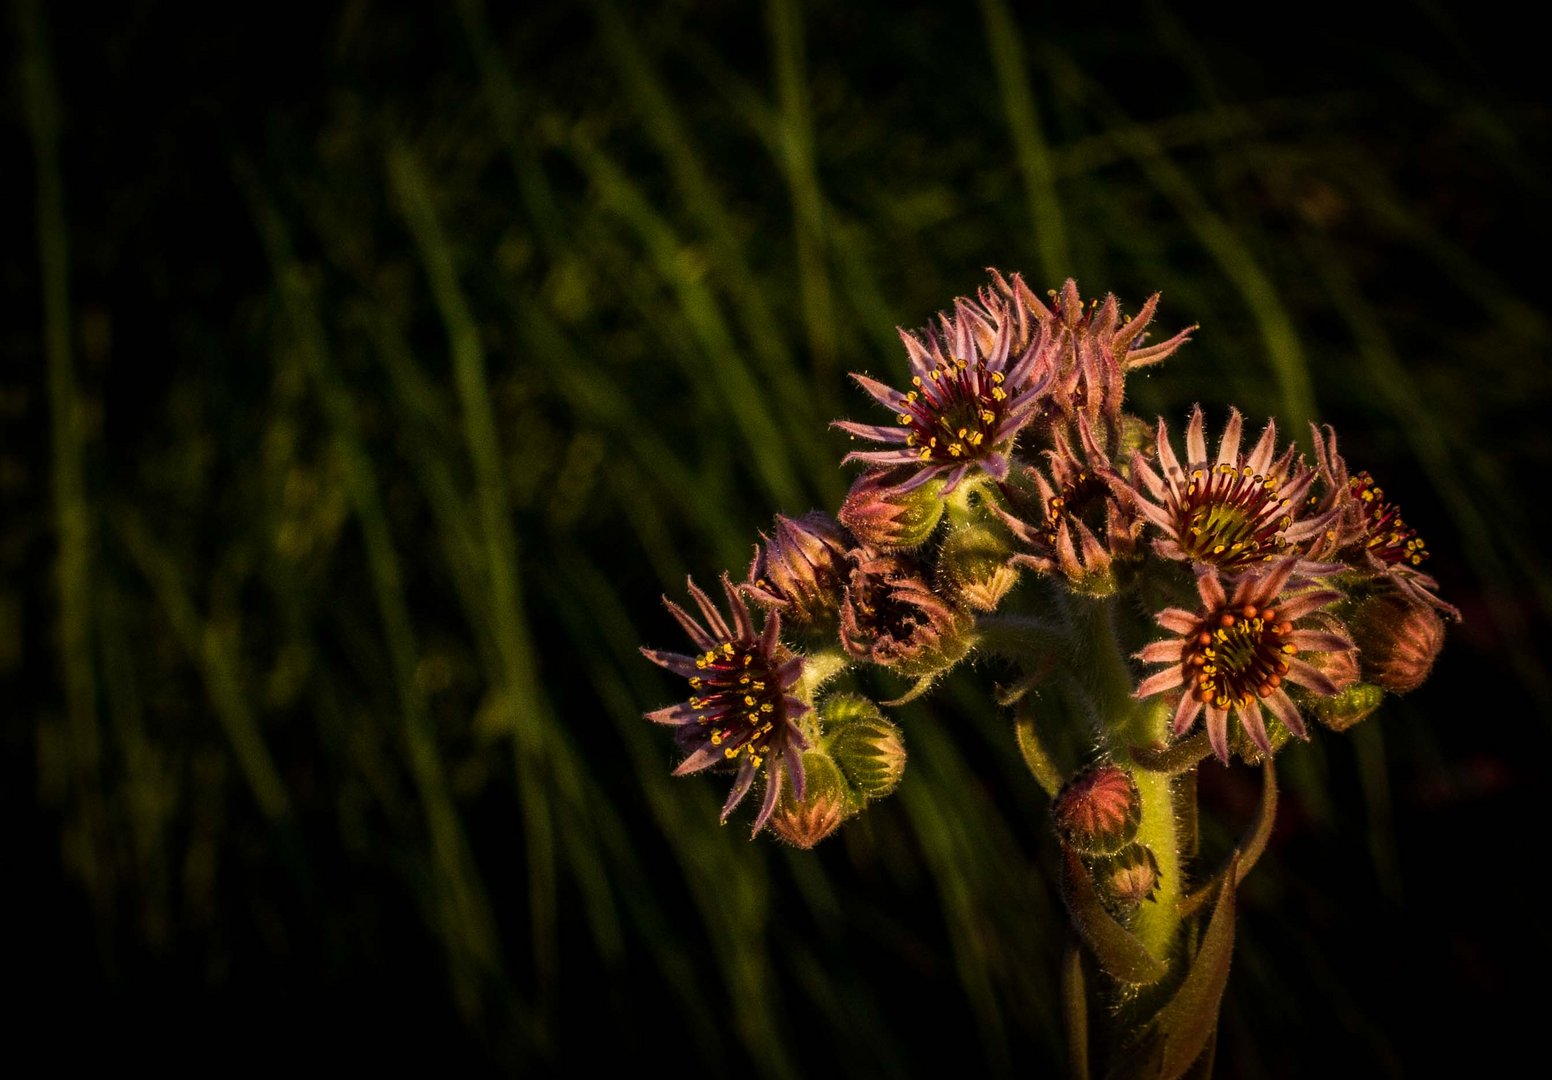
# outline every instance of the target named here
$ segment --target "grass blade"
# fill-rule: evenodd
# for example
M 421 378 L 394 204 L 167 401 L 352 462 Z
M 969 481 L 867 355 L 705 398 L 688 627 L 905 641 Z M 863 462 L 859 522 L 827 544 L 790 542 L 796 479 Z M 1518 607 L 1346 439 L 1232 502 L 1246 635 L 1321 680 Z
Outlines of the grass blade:
M 553 986 L 558 963 L 555 835 L 545 779 L 549 750 L 548 713 L 541 700 L 531 644 L 523 614 L 517 568 L 519 564 L 486 373 L 485 355 L 474 318 L 468 307 L 424 175 L 411 150 L 400 144 L 388 154 L 388 174 L 414 239 L 448 337 L 467 448 L 475 472 L 475 501 L 480 522 L 495 635 L 502 666 L 499 684 L 512 718 L 513 746 L 526 839 L 535 970 L 542 991 Z
M 142 574 L 149 581 L 172 628 L 191 660 L 200 668 L 211 702 L 249 789 L 262 814 L 274 824 L 290 817 L 290 796 L 271 755 L 249 703 L 251 698 L 241 673 L 241 651 L 235 627 L 205 620 L 199 613 L 184 584 L 185 567 L 155 543 L 136 513 L 125 509 L 109 518 L 116 535 Z
M 27 120 L 34 153 L 38 255 L 51 442 L 51 489 L 58 540 L 57 577 L 68 742 L 79 834 L 73 861 L 100 917 L 109 914 L 112 890 L 106 812 L 102 787 L 101 740 L 96 700 L 97 686 L 92 637 L 92 517 L 86 487 L 81 409 L 72 354 L 69 245 L 60 157 L 60 107 L 41 4 L 28 0 L 16 6 L 22 49 L 21 74 Z
M 1159 193 L 1166 198 L 1241 295 L 1255 319 L 1280 391 L 1282 418 L 1299 433 L 1317 413 L 1310 373 L 1294 323 L 1274 284 L 1247 245 L 1215 210 L 1188 175 L 1173 161 L 1146 128 L 1133 124 L 1069 58 L 1050 48 L 1042 53 L 1060 89 L 1076 102 L 1093 110 Z
M 454 984 L 464 1015 L 472 1018 L 479 1012 L 479 978 L 499 968 L 499 946 L 485 890 L 473 863 L 448 784 L 424 695 L 417 678 L 419 656 L 398 556 L 381 499 L 377 472 L 360 436 L 353 400 L 333 368 L 326 333 L 305 273 L 295 260 L 286 224 L 250 169 L 239 167 L 238 174 L 247 194 L 277 282 L 280 298 L 333 433 L 334 451 L 342 461 L 347 489 L 360 525 L 378 612 L 386 638 L 403 719 L 403 737 L 408 761 L 432 843 L 439 911 Z
M 1050 150 L 1044 136 L 1018 26 L 1004 0 L 981 0 L 980 10 L 1010 134 L 1029 203 L 1030 213 L 1043 278 L 1053 287 L 1076 274 L 1066 236 L 1065 219 L 1058 195 Z

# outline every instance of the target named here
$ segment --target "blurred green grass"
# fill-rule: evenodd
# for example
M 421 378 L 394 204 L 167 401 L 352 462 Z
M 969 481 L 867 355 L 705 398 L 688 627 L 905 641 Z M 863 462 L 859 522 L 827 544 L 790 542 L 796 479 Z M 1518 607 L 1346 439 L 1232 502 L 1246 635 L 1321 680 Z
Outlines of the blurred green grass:
M 1057 991 L 1066 920 L 1038 859 L 1048 846 L 1044 796 L 1024 773 L 986 661 L 904 715 L 913 759 L 903 791 L 810 855 L 717 827 L 714 783 L 670 780 L 671 748 L 639 715 L 677 692 L 635 650 L 677 639 L 656 597 L 743 565 L 771 514 L 834 506 L 846 483 L 829 419 L 870 409 L 842 374 L 903 370 L 892 327 L 919 325 L 994 266 L 1139 302 L 1162 289 L 1161 327 L 1202 324 L 1194 344 L 1133 388 L 1137 410 L 1179 418 L 1189 404 L 1338 424 L 1350 459 L 1372 469 L 1427 538 L 1447 594 L 1467 611 L 1432 683 L 1350 737 L 1292 750 L 1279 834 L 1249 885 L 1219 1062 L 1226 1071 L 1296 1076 L 1320 1046 L 1385 1074 L 1413 1068 L 1455 1030 L 1511 1031 L 1517 1005 L 1504 979 L 1518 951 L 1545 948 L 1527 897 L 1497 880 L 1522 843 L 1548 733 L 1547 630 L 1552 588 L 1527 481 L 1549 468 L 1547 322 L 1523 255 L 1545 239 L 1546 101 L 1490 54 L 1486 29 L 1420 18 L 1380 40 L 1313 18 L 1295 50 L 1153 9 L 1125 22 L 1102 10 L 1049 18 L 989 0 L 972 16 L 770 1 L 759 11 L 691 4 L 489 7 L 470 1 L 416 18 L 352 3 L 261 18 L 142 3 L 81 28 L 36 2 L 13 4 L 18 78 L 5 89 L 6 338 L 0 478 L 5 500 L 0 665 L 12 690 L 4 785 L 39 937 L 24 956 L 43 1032 L 87 1022 L 190 1061 L 210 1042 L 279 1054 L 311 1037 L 360 1062 L 427 1050 L 472 1068 L 580 1069 L 621 1044 L 710 1071 L 913 1073 L 945 1039 L 979 1072 L 1052 1071 L 1063 1059 Z M 1249 815 L 1245 779 L 1211 770 L 1202 778 L 1208 863 Z M 200 1027 L 178 1031 L 144 993 Z

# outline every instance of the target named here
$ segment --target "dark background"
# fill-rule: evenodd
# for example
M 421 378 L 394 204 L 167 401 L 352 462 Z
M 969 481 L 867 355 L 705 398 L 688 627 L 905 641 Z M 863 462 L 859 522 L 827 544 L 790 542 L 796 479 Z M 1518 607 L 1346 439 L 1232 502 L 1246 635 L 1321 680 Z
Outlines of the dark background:
M 985 2 L 977 8 L 847 4 L 336 5 L 8 4 L 0 108 L 0 658 L 7 908 L 2 967 L 15 993 L 8 1048 L 78 1064 L 351 1067 L 426 1059 L 452 1069 L 575 1071 L 627 1054 L 701 1072 L 914 1074 L 945 1044 L 974 1072 L 1053 1071 L 1063 1061 L 1055 969 L 1068 931 L 1050 878 L 1045 799 L 1023 771 L 982 664 L 901 713 L 913 759 L 901 790 L 810 854 L 715 825 L 720 782 L 670 779 L 670 741 L 639 717 L 679 692 L 635 647 L 679 645 L 658 595 L 743 565 L 771 514 L 835 506 L 847 481 L 830 418 L 871 414 L 845 371 L 903 372 L 894 326 L 917 326 L 996 267 L 1137 304 L 1162 289 L 1161 329 L 1201 323 L 1195 342 L 1131 389 L 1134 410 L 1180 420 L 1190 406 L 1338 425 L 1349 462 L 1372 471 L 1428 542 L 1444 593 L 1464 610 L 1430 683 L 1343 737 L 1322 733 L 1280 757 L 1285 797 L 1272 849 L 1246 885 L 1218 1055 L 1222 1075 L 1406 1074 L 1468 1052 L 1483 1070 L 1525 1047 L 1548 938 L 1541 900 L 1551 585 L 1539 523 L 1548 468 L 1547 92 L 1538 45 L 1493 4 L 1278 8 L 1276 31 L 1167 8 Z M 1254 777 L 1207 766 L 1201 780 L 1209 850 L 1226 851 L 1254 804 Z

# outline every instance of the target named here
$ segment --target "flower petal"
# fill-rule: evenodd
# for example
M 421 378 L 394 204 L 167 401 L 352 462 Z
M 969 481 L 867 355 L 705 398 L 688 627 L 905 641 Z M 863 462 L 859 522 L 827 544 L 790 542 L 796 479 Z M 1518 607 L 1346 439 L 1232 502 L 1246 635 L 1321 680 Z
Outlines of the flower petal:
M 1242 427 L 1242 417 L 1237 409 L 1231 408 L 1229 417 L 1220 440 L 1217 465 L 1229 465 L 1238 469 Z
M 908 450 L 893 450 L 889 451 L 852 451 L 843 458 L 842 465 L 858 460 L 873 465 L 895 466 L 915 464 L 919 459 L 916 452 Z
M 1194 632 L 1198 629 L 1201 619 L 1199 615 L 1179 608 L 1169 608 L 1155 615 L 1156 622 L 1175 633 L 1186 634 Z
M 1278 687 L 1264 700 L 1276 716 L 1290 732 L 1303 739 L 1309 739 L 1306 727 L 1297 707 L 1287 693 Z
M 662 651 L 642 647 L 640 651 L 645 657 L 654 663 L 681 677 L 690 678 L 695 677 L 697 670 L 694 658 L 681 654 Z
M 1183 694 L 1174 714 L 1171 725 L 1172 734 L 1177 737 L 1181 736 L 1191 727 L 1203 708 L 1203 703 L 1193 694 L 1188 691 Z
M 677 777 L 688 775 L 704 770 L 726 759 L 722 749 L 709 743 L 698 749 L 685 759 L 673 770 L 672 775 Z
M 718 635 L 720 640 L 732 639 L 733 635 L 730 629 L 708 595 L 696 585 L 692 579 L 687 579 L 688 589 L 703 617 L 707 626 L 713 634 Z
M 883 383 L 868 376 L 853 372 L 850 376 L 864 391 L 891 411 L 897 413 L 901 412 L 907 404 L 905 395 Z
M 758 835 L 764 827 L 778 804 L 781 792 L 783 771 L 770 767 L 766 772 L 766 784 L 765 793 L 760 810 L 755 820 L 751 834 L 751 838 Z
M 908 427 L 857 423 L 850 421 L 833 421 L 830 426 L 845 431 L 854 436 L 878 442 L 893 444 L 905 444 L 911 433 Z
M 1357 647 L 1350 641 L 1338 634 L 1311 630 L 1296 630 L 1288 636 L 1288 640 L 1301 652 L 1341 652 L 1353 650 Z
M 1270 741 L 1264 725 L 1260 701 L 1253 701 L 1247 704 L 1237 704 L 1235 710 L 1241 726 L 1252 741 L 1264 754 L 1270 756 L 1272 752 Z
M 675 705 L 644 714 L 644 718 L 653 723 L 669 725 L 681 725 L 691 721 L 697 717 L 697 711 L 687 703 L 679 703 Z
M 1277 602 L 1276 607 L 1282 620 L 1295 621 L 1342 598 L 1342 594 L 1333 590 L 1317 590 L 1293 595 Z
M 729 610 L 733 617 L 733 622 L 737 640 L 744 641 L 753 640 L 755 633 L 747 606 L 728 575 L 725 571 L 720 578 L 729 604 Z M 774 626 L 779 628 L 779 616 L 772 614 L 767 625 L 768 632 Z M 774 633 L 771 640 L 770 644 L 774 644 Z
M 1227 603 L 1227 596 L 1219 578 L 1216 569 L 1210 566 L 1205 566 L 1198 572 L 1196 584 L 1199 595 L 1206 609 L 1213 610 L 1224 607 Z
M 665 596 L 662 601 L 670 613 L 686 632 L 691 639 L 699 648 L 708 650 L 716 646 L 719 642 L 675 602 L 671 601 Z
M 800 802 L 805 798 L 806 790 L 806 770 L 801 753 L 786 753 L 781 756 L 792 788 L 794 799 Z
M 1134 655 L 1137 659 L 1149 663 L 1168 663 L 1180 661 L 1185 650 L 1185 642 L 1178 637 L 1149 643 Z
M 1338 692 L 1338 687 L 1325 675 L 1312 665 L 1305 661 L 1296 657 L 1289 657 L 1289 670 L 1285 680 L 1306 687 L 1321 696 L 1329 696 Z
M 1227 731 L 1228 711 L 1208 704 L 1205 708 L 1206 714 L 1206 725 L 1210 742 L 1219 761 L 1225 765 L 1229 764 L 1229 745 Z
M 1253 448 L 1246 463 L 1256 475 L 1266 476 L 1275 450 L 1276 432 L 1275 421 L 1269 421 L 1258 441 Z
M 1156 440 L 1160 466 L 1165 477 L 1174 480 L 1183 480 L 1184 473 L 1170 443 L 1166 426 L 1161 417 L 1158 421 Z
M 720 819 L 724 824 L 750 790 L 758 770 L 746 756 L 741 763 L 733 785 L 720 815 Z
M 1183 667 L 1177 663 L 1150 676 L 1142 681 L 1134 692 L 1133 697 L 1141 700 L 1170 689 L 1180 686 L 1184 680 Z
M 1207 463 L 1207 451 L 1204 430 L 1204 415 L 1200 405 L 1195 405 L 1186 432 L 1186 451 L 1188 468 Z
M 1166 496 L 1167 489 L 1163 481 L 1140 453 L 1134 452 L 1132 460 L 1132 477 L 1141 480 L 1154 499 L 1163 502 Z M 1144 501 L 1138 496 L 1137 501 Z

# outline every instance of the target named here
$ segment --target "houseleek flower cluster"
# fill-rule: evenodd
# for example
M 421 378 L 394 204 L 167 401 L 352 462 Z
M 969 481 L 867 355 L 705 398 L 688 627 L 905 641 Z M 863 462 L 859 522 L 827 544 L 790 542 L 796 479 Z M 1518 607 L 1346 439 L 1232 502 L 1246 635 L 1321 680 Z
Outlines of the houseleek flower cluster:
M 1188 775 L 1207 757 L 1259 766 L 1274 801 L 1272 759 L 1290 739 L 1309 739 L 1315 722 L 1340 732 L 1372 713 L 1386 694 L 1411 692 L 1427 677 L 1455 609 L 1439 598 L 1425 544 L 1370 473 L 1350 470 L 1331 428 L 1312 427 L 1309 458 L 1270 421 L 1257 429 L 1232 407 L 1219 426 L 1197 405 L 1180 428 L 1126 410 L 1126 377 L 1176 354 L 1196 328 L 1154 337 L 1157 294 L 1128 316 L 1114 296 L 1086 301 L 1072 280 L 1044 295 L 994 270 L 985 285 L 915 332 L 900 332 L 910 372 L 903 383 L 859 373 L 852 377 L 883 413 L 835 423 L 854 443 L 843 464 L 861 467 L 838 510 L 776 517 L 741 581 L 723 574 L 721 607 L 691 581 L 688 593 L 699 618 L 665 598 L 694 651 L 644 653 L 686 683 L 687 700 L 647 715 L 674 728 L 683 758 L 676 773 L 724 770 L 733 776 L 724 821 L 757 786 L 762 794 L 752 828 L 810 847 L 901 782 L 905 740 L 886 710 L 927 691 L 949 670 L 978 656 L 997 682 L 987 706 L 1013 709 L 1017 746 L 1052 799 L 1053 824 L 1064 855 L 1063 883 L 1076 930 L 1118 987 L 1177 986 L 1210 949 L 1212 932 L 1181 934 L 1186 919 L 1232 892 L 1256 849 L 1214 876 L 1194 870 L 1192 840 L 1178 834 L 1176 804 Z M 859 674 L 882 668 L 901 690 L 897 700 L 877 704 L 857 692 Z

